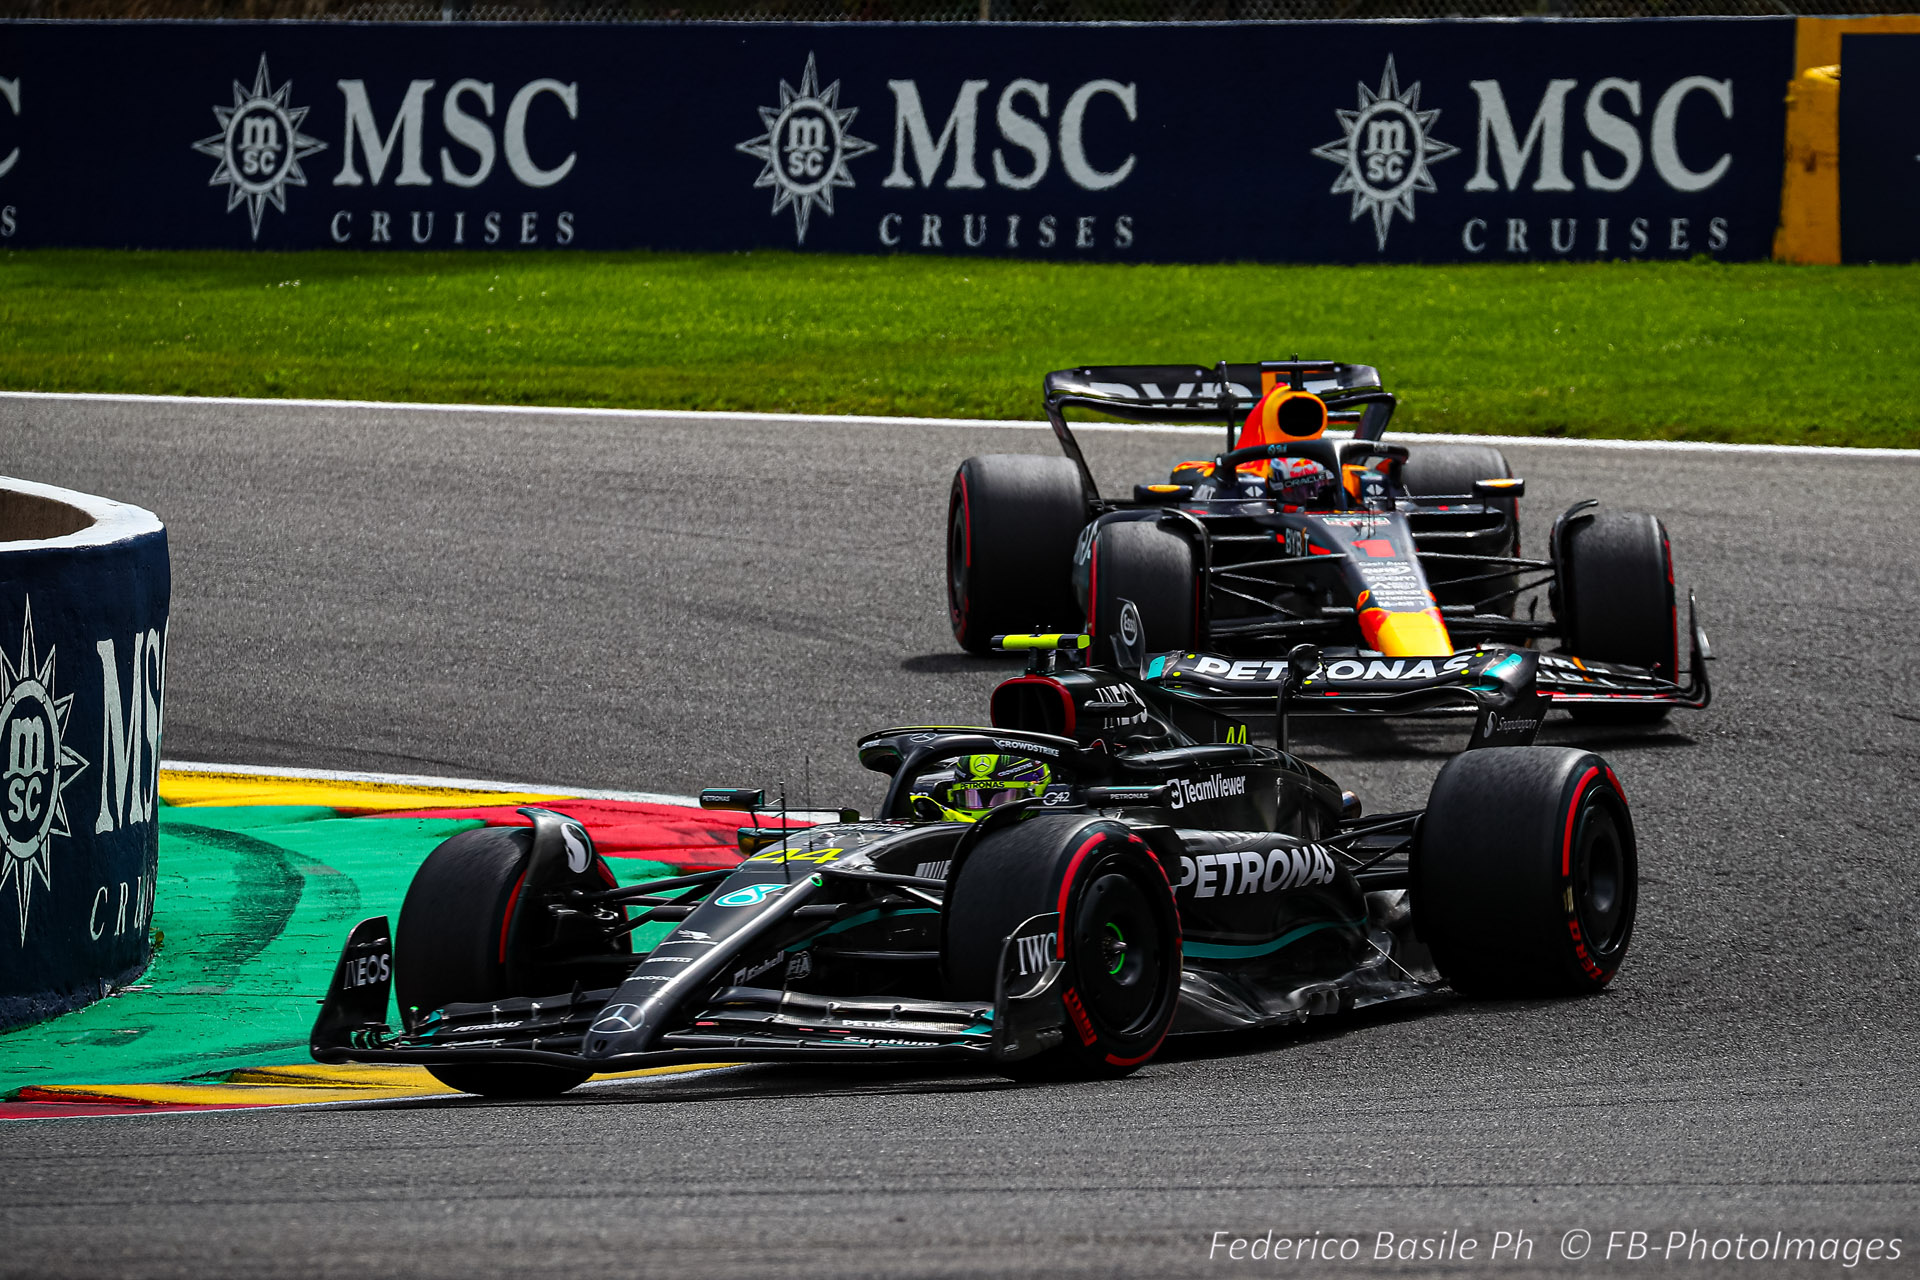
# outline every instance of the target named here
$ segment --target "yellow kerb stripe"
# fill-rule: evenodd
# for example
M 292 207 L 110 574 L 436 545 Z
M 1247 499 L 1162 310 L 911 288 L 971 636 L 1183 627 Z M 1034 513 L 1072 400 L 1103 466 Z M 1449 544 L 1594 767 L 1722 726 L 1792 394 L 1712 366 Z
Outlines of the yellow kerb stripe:
M 158 1105 L 264 1106 L 387 1100 L 457 1093 L 440 1082 L 424 1068 L 411 1066 L 293 1064 L 232 1072 L 222 1081 L 115 1085 L 36 1086 L 35 1100 Z M 599 1080 L 630 1079 L 700 1072 L 737 1064 L 713 1063 L 665 1066 L 596 1076 Z
M 312 806 L 375 811 L 451 807 L 534 804 L 567 798 L 563 793 L 522 793 L 346 780 L 293 778 L 262 774 L 185 772 L 162 769 L 160 773 L 159 795 L 166 804 L 178 806 Z

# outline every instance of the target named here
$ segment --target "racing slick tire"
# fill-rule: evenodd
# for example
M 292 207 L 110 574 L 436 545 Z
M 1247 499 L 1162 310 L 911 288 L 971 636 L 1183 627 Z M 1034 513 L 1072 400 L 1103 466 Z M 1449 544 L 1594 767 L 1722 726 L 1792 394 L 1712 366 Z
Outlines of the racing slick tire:
M 961 860 L 950 883 L 944 924 L 943 957 L 951 999 L 993 1000 L 1007 937 L 1034 916 L 1058 913 L 1063 924 L 1054 934 L 1051 955 L 1066 964 L 1068 1026 L 1063 1045 L 1030 1058 L 998 1064 L 998 1069 L 1016 1079 L 1112 1079 L 1131 1073 L 1157 1053 L 1177 1010 L 1182 972 L 1179 919 L 1173 891 L 1159 861 L 1142 841 L 1117 822 L 1047 813 L 989 833 Z
M 1476 480 L 1511 477 L 1512 471 L 1501 450 L 1485 445 L 1424 445 L 1411 449 L 1401 472 L 1401 485 L 1412 496 L 1447 496 L 1472 495 Z M 1482 610 L 1511 617 L 1519 595 L 1496 595 L 1515 590 L 1519 577 L 1485 578 L 1477 567 L 1453 561 L 1422 561 L 1427 580 L 1441 606 L 1484 602 Z M 1438 550 L 1479 556 L 1516 557 L 1519 549 L 1518 501 L 1512 497 L 1488 500 L 1487 506 L 1505 513 L 1504 526 L 1447 544 Z
M 1144 635 L 1144 653 L 1151 654 L 1193 646 L 1199 633 L 1199 597 L 1192 547 L 1187 539 L 1149 519 L 1103 523 L 1096 533 L 1091 550 L 1088 590 L 1093 635 L 1097 644 L 1117 634 L 1132 648 L 1135 641 L 1126 635 L 1122 617 L 1125 600 L 1134 601 Z
M 1559 604 L 1568 653 L 1579 658 L 1647 668 L 1668 681 L 1679 681 L 1677 614 L 1669 540 L 1662 522 L 1650 514 L 1603 510 L 1574 520 L 1565 532 L 1559 576 Z M 1671 709 L 1665 706 L 1571 705 L 1567 708 L 1576 720 L 1604 724 L 1646 724 L 1661 721 Z
M 1637 907 L 1637 855 L 1631 816 L 1617 780 L 1601 757 L 1569 747 L 1508 747 L 1467 751 L 1453 758 L 1436 777 L 1411 858 L 1413 922 L 1442 975 L 1463 995 L 1494 998 L 1593 993 L 1608 985 L 1628 951 Z
M 435 848 L 416 872 L 403 903 L 396 932 L 394 988 L 400 1008 L 439 1009 L 450 1003 L 474 1003 L 541 992 L 510 990 L 505 953 L 508 912 L 524 874 L 532 846 L 531 828 L 486 827 L 458 833 Z M 429 1072 L 451 1089 L 488 1096 L 522 1098 L 556 1096 L 582 1083 L 591 1073 L 541 1065 L 475 1063 L 428 1066 Z
M 969 653 L 988 654 L 994 635 L 1021 632 L 1071 632 L 1079 629 L 1083 618 L 1071 583 L 1075 544 L 1090 515 L 1079 471 L 1069 459 L 1028 455 L 985 455 L 968 458 L 957 468 L 950 493 L 947 548 L 947 582 L 951 625 L 956 639 Z

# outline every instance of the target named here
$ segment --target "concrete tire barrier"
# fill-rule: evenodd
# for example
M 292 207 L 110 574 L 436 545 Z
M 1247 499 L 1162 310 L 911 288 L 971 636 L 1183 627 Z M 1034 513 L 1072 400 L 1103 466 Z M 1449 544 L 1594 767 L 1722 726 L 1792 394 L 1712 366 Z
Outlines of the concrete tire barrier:
M 137 978 L 153 956 L 150 933 L 158 849 L 156 813 L 170 594 L 170 567 L 165 529 L 155 514 L 135 506 L 28 481 L 0 477 L 0 770 L 0 1030 L 35 1022 L 94 1001 Z

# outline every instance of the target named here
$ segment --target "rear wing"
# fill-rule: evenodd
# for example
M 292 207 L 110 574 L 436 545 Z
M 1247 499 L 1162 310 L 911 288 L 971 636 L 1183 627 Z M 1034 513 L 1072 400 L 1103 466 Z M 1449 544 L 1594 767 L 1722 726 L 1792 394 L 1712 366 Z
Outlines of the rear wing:
M 1265 393 L 1281 383 L 1320 396 L 1328 406 L 1330 423 L 1351 427 L 1356 439 L 1377 440 L 1383 435 L 1397 402 L 1382 386 L 1377 368 L 1337 361 L 1297 360 L 1250 363 L 1221 362 L 1210 368 L 1191 364 L 1166 365 L 1086 366 L 1047 373 L 1044 383 L 1044 411 L 1067 457 L 1075 463 L 1090 502 L 1099 502 L 1098 489 L 1063 413 L 1069 408 L 1081 408 L 1130 422 L 1191 424 L 1220 423 L 1225 429 L 1224 449 L 1233 448 L 1240 423 Z

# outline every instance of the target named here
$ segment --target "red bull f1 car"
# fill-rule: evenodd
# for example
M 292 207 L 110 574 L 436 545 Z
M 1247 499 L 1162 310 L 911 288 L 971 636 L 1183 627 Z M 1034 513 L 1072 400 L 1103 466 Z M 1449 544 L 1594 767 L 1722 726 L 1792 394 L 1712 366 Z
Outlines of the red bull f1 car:
M 1155 1056 L 1167 1034 L 1274 1026 L 1452 988 L 1471 996 L 1579 994 L 1605 987 L 1626 955 L 1635 918 L 1638 855 L 1626 799 L 1606 761 L 1588 751 L 1532 746 L 1531 667 L 1487 662 L 1462 689 L 1480 717 L 1474 745 L 1440 770 L 1423 811 L 1370 814 L 1329 776 L 1284 749 L 1288 714 L 1328 667 L 1307 645 L 1290 653 L 1264 693 L 1145 672 L 1144 652 L 1107 657 L 1082 634 L 999 638 L 1033 655 L 1028 671 L 995 689 L 987 727 L 894 727 L 861 740 L 859 759 L 888 779 L 877 812 L 802 829 L 761 825 L 762 792 L 711 790 L 702 804 L 749 812 L 737 867 L 621 886 L 578 822 L 544 809 L 522 809 L 532 825 L 460 832 L 419 867 L 394 927 L 378 916 L 352 930 L 311 1034 L 316 1060 L 422 1064 L 457 1090 L 500 1096 L 556 1095 L 597 1074 L 679 1062 L 969 1061 L 1020 1078 L 1123 1076 Z M 1250 744 L 1243 712 L 1271 700 L 1281 740 Z M 1394 680 L 1362 675 L 1342 688 L 1355 701 L 1399 698 Z
M 1553 523 L 1546 559 L 1522 556 L 1517 506 L 1525 488 L 1497 449 L 1482 445 L 1403 446 L 1382 442 L 1396 402 L 1369 365 L 1297 360 L 1253 365 L 1084 367 L 1047 374 L 1044 408 L 1066 456 L 988 455 L 965 460 L 953 480 L 949 507 L 947 577 L 952 627 L 961 646 L 984 653 L 995 633 L 1082 628 L 1104 641 L 1116 637 L 1129 603 L 1145 633 L 1123 643 L 1175 654 L 1180 674 L 1196 681 L 1268 687 L 1287 650 L 1306 641 L 1321 648 L 1328 680 L 1391 678 L 1410 696 L 1396 704 L 1364 699 L 1369 710 L 1472 709 L 1446 692 L 1524 649 L 1542 697 L 1584 719 L 1645 722 L 1710 701 L 1707 645 L 1688 600 L 1689 659 L 1684 674 L 1669 538 L 1657 517 L 1577 503 Z M 1227 424 L 1220 453 L 1178 465 L 1164 483 L 1137 484 L 1129 498 L 1101 495 L 1064 414 L 1073 408 L 1138 422 Z M 1328 712 L 1358 706 L 1323 687 Z M 1329 425 L 1351 427 L 1351 440 L 1329 438 Z

